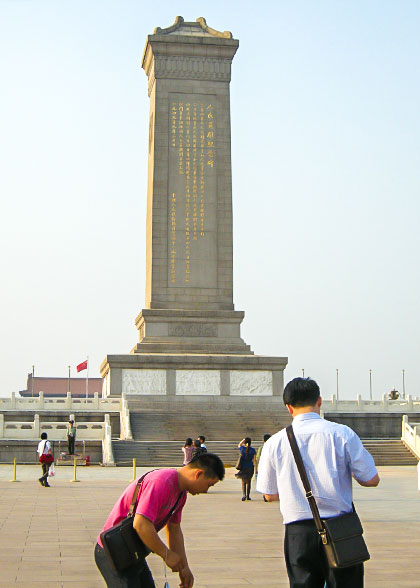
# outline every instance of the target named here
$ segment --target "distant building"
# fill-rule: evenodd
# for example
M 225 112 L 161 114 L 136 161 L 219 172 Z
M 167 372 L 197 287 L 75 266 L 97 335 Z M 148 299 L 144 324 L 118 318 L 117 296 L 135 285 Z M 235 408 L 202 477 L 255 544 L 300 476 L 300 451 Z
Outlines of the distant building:
M 41 390 L 44 394 L 44 397 L 66 397 L 69 387 L 69 378 L 37 377 L 33 377 L 33 391 L 32 388 L 32 375 L 30 372 L 27 379 L 27 389 L 19 391 L 20 396 L 25 397 L 38 397 Z M 70 390 L 72 398 L 86 398 L 86 378 L 70 378 Z M 102 394 L 102 378 L 88 378 L 88 397 L 93 397 L 96 391 L 101 398 Z

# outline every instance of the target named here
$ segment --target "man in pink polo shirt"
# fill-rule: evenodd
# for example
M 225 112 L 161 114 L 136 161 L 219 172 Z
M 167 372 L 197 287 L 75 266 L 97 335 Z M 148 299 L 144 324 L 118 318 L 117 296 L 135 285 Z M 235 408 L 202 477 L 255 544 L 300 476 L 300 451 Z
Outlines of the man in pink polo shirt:
M 181 526 L 181 513 L 187 497 L 187 493 L 194 495 L 207 492 L 209 488 L 224 478 L 225 470 L 222 462 L 216 454 L 204 453 L 181 468 L 154 470 L 144 476 L 140 489 L 133 525 L 144 544 L 152 551 L 162 557 L 166 565 L 174 572 L 179 572 L 180 588 L 193 588 L 194 578 L 188 565 Z M 98 536 L 95 552 L 95 561 L 109 588 L 154 588 L 155 586 L 150 570 L 144 561 L 121 572 L 115 571 L 108 560 L 102 546 L 100 536 Z M 136 479 L 126 489 L 114 506 L 104 526 L 104 531 L 115 525 L 127 516 L 137 483 Z M 165 525 L 168 546 L 159 538 L 158 531 Z

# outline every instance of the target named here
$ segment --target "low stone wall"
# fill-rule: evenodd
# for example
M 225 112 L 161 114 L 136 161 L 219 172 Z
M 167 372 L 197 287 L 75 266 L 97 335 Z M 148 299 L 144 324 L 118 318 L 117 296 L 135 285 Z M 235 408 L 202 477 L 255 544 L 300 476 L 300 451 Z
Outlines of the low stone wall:
M 361 439 L 371 439 L 390 438 L 401 439 L 402 414 L 397 413 L 360 413 L 334 412 L 332 413 L 325 411 L 324 418 L 331 421 L 346 425 L 353 429 Z M 420 420 L 420 412 L 410 414 L 410 420 Z
M 58 441 L 66 441 L 67 437 L 67 424 L 64 420 L 56 421 L 49 421 L 47 422 L 41 421 L 39 415 L 35 414 L 33 421 L 12 421 L 4 420 L 4 415 L 0 414 L 0 439 L 21 440 L 39 440 L 42 432 L 47 432 L 49 440 Z M 109 421 L 109 416 L 105 415 L 105 420 L 97 422 L 93 421 L 92 422 L 78 423 L 77 430 L 76 440 L 80 441 L 95 440 L 104 440 L 105 421 Z
M 37 417 L 40 423 L 40 434 L 44 431 L 50 436 L 52 429 L 59 429 L 60 433 L 57 438 L 65 438 L 67 425 L 70 414 L 64 414 L 61 412 L 42 412 L 39 414 L 35 413 L 31 410 L 14 411 L 0 412 L 0 438 L 11 439 L 24 439 L 37 438 L 29 432 L 34 430 L 34 424 Z M 86 429 L 91 429 L 94 425 L 98 430 L 98 425 L 103 424 L 105 418 L 104 414 L 99 412 L 85 413 L 79 413 L 75 412 L 74 417 L 75 423 L 78 430 L 77 436 L 81 439 L 99 439 L 98 434 L 90 435 L 85 434 Z M 119 437 L 120 433 L 120 415 L 117 413 L 112 413 L 109 417 L 113 437 Z M 20 430 L 18 434 L 14 432 L 15 428 L 10 425 L 15 425 Z M 26 431 L 26 434 L 22 434 L 21 428 Z
M 408 416 L 404 414 L 403 418 L 401 439 L 405 444 L 417 457 L 420 461 L 420 422 L 408 422 Z M 419 467 L 419 491 L 420 489 L 420 464 Z
M 345 412 L 366 412 L 371 413 L 394 412 L 402 414 L 420 412 L 420 398 L 409 395 L 405 398 L 399 398 L 395 400 L 391 400 L 388 394 L 384 393 L 381 400 L 364 400 L 360 394 L 357 395 L 355 400 L 339 400 L 334 393 L 329 400 L 324 398 L 322 407 L 325 413 L 330 412 L 336 412 L 340 413 Z
M 119 412 L 121 404 L 121 398 L 99 398 L 97 393 L 91 398 L 86 399 L 80 398 L 72 398 L 70 393 L 65 398 L 55 397 L 44 397 L 44 393 L 40 392 L 38 397 L 27 397 L 23 398 L 17 397 L 15 393 L 12 393 L 10 398 L 0 398 L 0 411 L 11 410 L 31 410 L 35 412 L 42 410 L 64 410 L 72 412 L 81 411 Z
M 23 423 L 28 426 L 33 424 L 35 417 L 35 412 L 31 410 L 10 411 L 4 412 L 0 411 L 0 421 L 3 420 L 4 425 L 11 423 Z M 41 423 L 49 426 L 50 423 L 61 423 L 64 432 L 67 425 L 70 414 L 54 411 L 50 412 L 45 411 L 39 415 Z M 76 426 L 82 425 L 81 434 L 85 424 L 100 423 L 104 421 L 104 414 L 99 412 L 83 413 L 73 412 Z M 120 415 L 116 413 L 109 415 L 113 437 L 119 437 L 120 433 Z M 5 428 L 3 425 L 3 437 L 7 437 L 5 433 Z M 48 434 L 49 430 L 45 429 Z M 8 436 L 12 438 L 13 436 Z
M 0 463 L 12 463 L 15 457 L 18 464 L 33 464 L 40 463 L 36 451 L 38 442 L 22 440 L 0 440 Z M 85 455 L 90 455 L 90 463 L 95 464 L 102 463 L 102 442 L 98 441 L 85 441 Z M 52 441 L 53 454 L 58 457 L 60 450 L 58 441 Z M 82 452 L 82 443 L 76 443 L 75 450 L 77 454 Z M 61 442 L 61 450 L 66 452 L 67 448 L 66 443 Z

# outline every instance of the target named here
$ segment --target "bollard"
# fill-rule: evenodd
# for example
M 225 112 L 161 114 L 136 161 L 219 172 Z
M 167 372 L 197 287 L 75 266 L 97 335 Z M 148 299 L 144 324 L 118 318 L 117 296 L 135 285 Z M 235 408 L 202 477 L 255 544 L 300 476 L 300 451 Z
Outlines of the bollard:
M 133 477 L 131 481 L 134 481 L 136 478 L 136 458 L 133 458 Z
M 15 457 L 14 459 L 13 466 L 13 476 L 12 480 L 9 481 L 11 482 L 17 482 L 16 477 L 16 465 L 17 461 Z
M 76 477 L 77 461 L 76 457 L 75 459 L 74 457 L 74 472 L 73 479 L 69 481 L 72 482 L 79 482 L 79 481 Z

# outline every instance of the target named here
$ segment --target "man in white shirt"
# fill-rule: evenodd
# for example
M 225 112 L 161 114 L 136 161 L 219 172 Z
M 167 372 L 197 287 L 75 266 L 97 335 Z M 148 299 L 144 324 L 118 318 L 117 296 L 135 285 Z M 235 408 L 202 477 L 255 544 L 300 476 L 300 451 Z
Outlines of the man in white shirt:
M 372 456 L 367 452 L 359 438 L 349 427 L 324 420 L 320 416 L 321 398 L 318 384 L 310 378 L 295 378 L 285 387 L 283 398 L 286 407 L 293 418 L 293 429 L 315 499 L 322 518 L 334 517 L 352 511 L 352 475 L 361 486 L 372 487 L 379 485 L 379 477 Z M 280 508 L 285 526 L 284 548 L 286 565 L 291 588 L 323 588 L 326 582 L 327 588 L 363 588 L 363 564 L 337 570 L 329 569 L 323 549 L 321 539 L 316 530 L 311 512 L 290 446 L 285 428 L 274 435 L 264 444 L 258 468 L 257 491 L 262 492 L 268 502 L 280 500 Z

